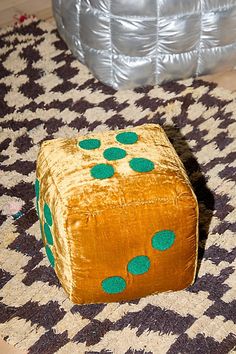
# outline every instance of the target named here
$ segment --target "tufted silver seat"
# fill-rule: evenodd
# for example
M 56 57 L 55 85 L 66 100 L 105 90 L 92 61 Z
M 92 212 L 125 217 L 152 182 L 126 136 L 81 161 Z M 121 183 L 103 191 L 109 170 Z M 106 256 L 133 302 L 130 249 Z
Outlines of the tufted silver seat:
M 86 64 L 92 73 L 101 81 L 117 89 L 121 88 L 128 89 L 140 86 L 159 84 L 167 81 L 195 76 L 233 68 L 236 63 L 236 0 L 53 0 L 53 8 L 55 17 L 60 34 L 74 54 L 82 63 Z

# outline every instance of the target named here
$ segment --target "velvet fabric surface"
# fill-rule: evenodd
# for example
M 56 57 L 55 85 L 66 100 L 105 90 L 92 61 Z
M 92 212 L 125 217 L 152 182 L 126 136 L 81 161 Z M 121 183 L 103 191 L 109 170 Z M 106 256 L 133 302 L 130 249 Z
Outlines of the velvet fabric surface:
M 36 194 L 43 238 L 49 260 L 54 267 L 62 285 L 74 303 L 84 303 L 109 302 L 134 299 L 154 293 L 185 288 L 193 282 L 195 274 L 197 251 L 198 208 L 196 198 L 182 164 L 161 127 L 152 123 L 129 130 L 107 132 L 103 134 L 92 134 L 69 139 L 57 139 L 44 142 L 40 151 L 37 164 Z

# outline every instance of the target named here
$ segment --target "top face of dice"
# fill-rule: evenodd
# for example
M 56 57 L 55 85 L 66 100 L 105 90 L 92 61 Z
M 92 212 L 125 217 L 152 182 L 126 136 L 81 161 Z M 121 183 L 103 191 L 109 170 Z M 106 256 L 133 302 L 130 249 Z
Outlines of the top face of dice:
M 73 301 L 81 303 L 128 300 L 159 291 L 182 289 L 192 282 L 195 270 L 197 225 L 197 203 L 182 165 L 162 129 L 156 125 L 146 125 L 137 128 L 101 134 L 93 134 L 75 139 L 60 139 L 44 142 L 40 152 L 38 162 L 38 176 L 42 189 L 42 196 L 38 208 L 40 213 L 43 232 L 47 243 L 46 252 L 64 287 Z
M 101 208 L 109 206 L 112 199 L 115 204 L 119 204 L 120 201 L 118 197 L 124 192 L 124 188 L 130 189 L 130 184 L 137 183 L 145 178 L 149 185 L 151 183 L 156 184 L 158 178 L 164 178 L 167 173 L 177 176 L 184 183 L 178 187 L 186 189 L 185 185 L 188 181 L 181 163 L 168 140 L 159 126 L 150 124 L 133 129 L 115 132 L 114 131 L 103 134 L 92 134 L 88 137 L 80 137 L 72 139 L 58 139 L 45 142 L 41 150 L 47 162 L 48 169 L 53 173 L 53 179 L 57 186 L 58 192 L 63 195 L 64 202 L 72 203 L 78 198 L 81 212 L 88 209 L 96 211 Z M 142 190 L 146 187 L 142 181 L 142 186 L 133 193 L 126 194 L 126 203 L 148 199 L 150 202 L 150 195 L 148 195 Z M 106 198 L 99 198 L 106 191 Z M 94 198 L 97 204 L 92 203 Z M 160 194 L 162 189 L 158 186 Z M 60 177 L 63 170 L 63 178 Z M 179 193 L 184 192 L 180 189 Z

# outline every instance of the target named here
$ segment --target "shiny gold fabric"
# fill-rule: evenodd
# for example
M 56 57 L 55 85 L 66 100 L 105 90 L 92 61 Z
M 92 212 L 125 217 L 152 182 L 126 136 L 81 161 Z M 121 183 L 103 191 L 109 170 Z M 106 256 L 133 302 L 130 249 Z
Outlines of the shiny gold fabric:
M 188 286 L 194 281 L 196 265 L 198 234 L 198 208 L 196 199 L 182 164 L 162 129 L 157 125 L 152 124 L 124 130 L 138 133 L 138 141 L 130 146 L 117 142 L 116 137 L 119 131 L 111 131 L 100 134 L 91 134 L 85 137 L 80 136 L 70 139 L 58 139 L 44 142 L 40 150 L 37 165 L 37 177 L 40 183 L 39 212 L 42 228 L 45 221 L 43 210 L 45 203 L 50 207 L 53 219 L 52 228 L 53 246 L 49 245 L 55 260 L 55 271 L 62 285 L 72 301 L 78 303 L 111 302 L 138 298 L 149 294 L 172 290 L 179 290 Z M 176 236 L 173 244 L 168 250 L 157 250 L 152 247 L 152 238 L 160 230 L 171 230 Z M 150 261 L 150 269 L 142 274 L 134 275 L 128 271 L 128 262 L 138 256 L 147 256 Z M 115 173 L 113 177 L 101 180 L 91 177 L 91 168 L 100 162 L 114 166 Z M 119 293 L 106 293 L 102 286 L 104 280 L 113 276 L 122 277 L 127 287 Z M 151 160 L 155 167 L 151 172 L 135 172 L 129 165 L 130 160 L 137 157 Z M 104 150 L 110 147 L 119 147 L 125 150 L 127 154 L 125 158 L 114 161 L 107 161 L 103 156 Z M 78 142 L 89 138 L 95 138 L 101 140 L 101 146 L 94 150 L 84 150 L 78 146 Z M 45 233 L 42 237 L 46 243 Z

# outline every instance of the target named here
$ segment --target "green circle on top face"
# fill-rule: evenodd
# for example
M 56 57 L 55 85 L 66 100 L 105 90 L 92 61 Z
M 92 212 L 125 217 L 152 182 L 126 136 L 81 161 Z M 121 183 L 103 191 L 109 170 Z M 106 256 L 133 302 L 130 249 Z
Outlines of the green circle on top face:
M 46 253 L 50 263 L 52 266 L 53 268 L 55 265 L 55 260 L 52 252 L 49 246 L 47 244 L 45 247 Z
M 130 260 L 127 267 L 129 272 L 134 275 L 140 275 L 145 273 L 149 270 L 150 266 L 150 261 L 148 257 L 146 256 L 138 256 Z
M 102 288 L 106 293 L 111 294 L 116 294 L 121 292 L 125 290 L 126 286 L 126 282 L 122 277 L 118 276 L 115 276 L 104 279 L 102 282 Z
M 104 158 L 110 161 L 114 160 L 118 160 L 124 158 L 127 154 L 125 150 L 116 147 L 112 147 L 105 150 L 103 154 Z
M 98 164 L 93 167 L 92 166 L 91 172 L 91 176 L 94 178 L 98 179 L 102 179 L 111 178 L 114 174 L 114 169 L 111 165 L 105 164 Z
M 175 238 L 175 234 L 173 231 L 167 230 L 163 230 L 158 232 L 153 236 L 152 241 L 152 247 L 157 250 L 164 251 L 168 249 L 174 244 Z
M 138 135 L 134 132 L 121 132 L 123 133 L 119 133 L 116 137 L 116 140 L 121 143 L 127 145 L 133 144 L 137 142 L 138 140 Z
M 53 221 L 51 211 L 48 205 L 48 204 L 45 203 L 44 206 L 44 216 L 46 221 L 49 226 L 52 226 Z
M 93 150 L 98 148 L 102 145 L 101 144 L 100 140 L 96 139 L 85 139 L 87 140 L 83 140 L 79 142 L 79 146 L 83 149 L 88 150 Z
M 35 184 L 35 190 L 36 198 L 39 199 L 40 191 L 40 183 L 38 179 L 36 179 Z
M 53 237 L 49 226 L 47 225 L 49 224 L 44 224 L 44 231 L 46 238 L 48 244 L 53 245 Z
M 154 163 L 152 161 L 145 158 L 133 158 L 129 163 L 130 167 L 135 171 L 138 172 L 149 172 L 153 170 L 154 168 Z

